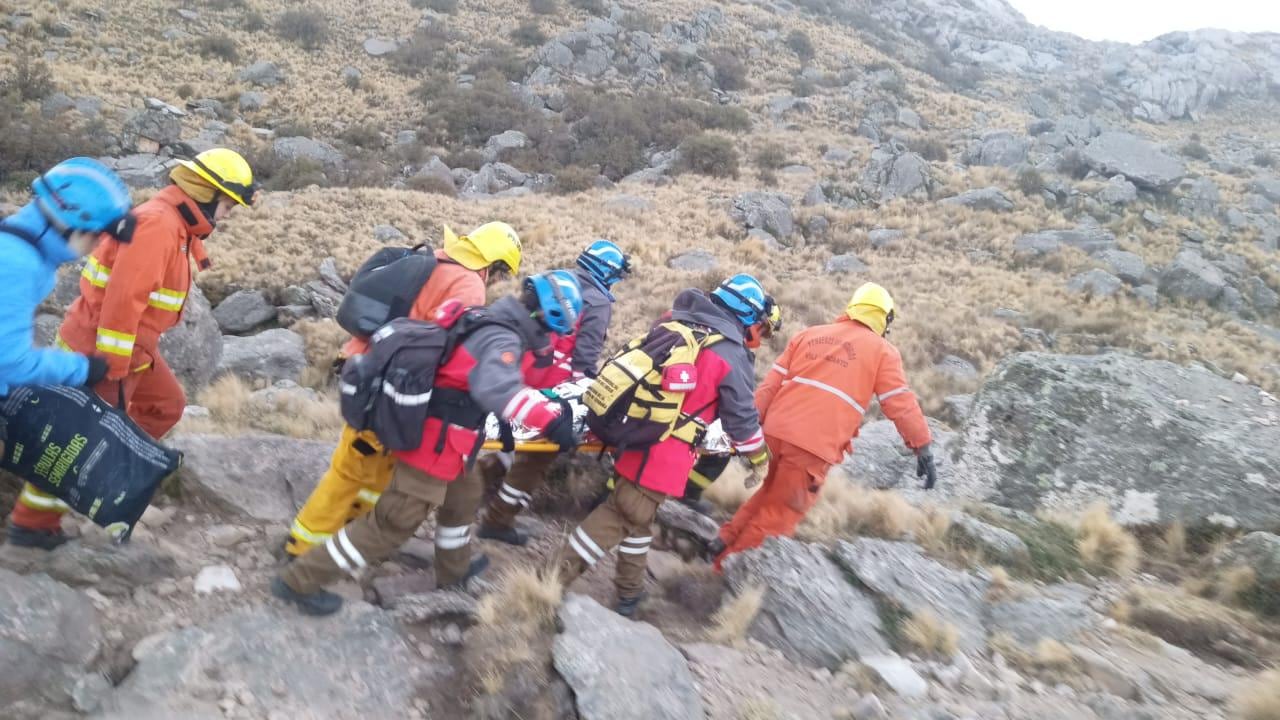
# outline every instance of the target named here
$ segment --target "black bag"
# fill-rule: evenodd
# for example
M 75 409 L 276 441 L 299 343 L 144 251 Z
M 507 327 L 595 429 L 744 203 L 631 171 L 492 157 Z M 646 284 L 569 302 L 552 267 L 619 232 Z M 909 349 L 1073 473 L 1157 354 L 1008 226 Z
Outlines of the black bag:
M 338 309 L 336 319 L 341 327 L 356 337 L 367 338 L 391 320 L 406 317 L 438 262 L 433 253 L 419 251 L 423 246 L 413 248 L 389 247 L 377 251 L 362 265 L 352 278 L 349 288 Z
M 422 431 L 428 417 L 441 417 L 458 426 L 482 425 L 487 414 L 472 407 L 468 394 L 462 391 L 434 392 L 434 380 L 440 366 L 466 336 L 486 325 L 501 324 L 482 308 L 469 309 L 448 326 L 406 318 L 394 319 L 371 335 L 369 351 L 346 360 L 340 374 L 340 408 L 344 421 L 357 431 L 372 431 L 388 451 L 407 451 L 416 449 L 422 444 Z
M 123 412 L 110 406 L 90 390 L 64 386 L 26 386 L 14 388 L 6 398 L 0 398 L 0 421 L 7 425 L 7 439 L 0 467 L 68 504 L 73 509 L 125 540 L 141 517 L 161 482 L 180 467 L 182 454 L 158 444 L 131 421 Z

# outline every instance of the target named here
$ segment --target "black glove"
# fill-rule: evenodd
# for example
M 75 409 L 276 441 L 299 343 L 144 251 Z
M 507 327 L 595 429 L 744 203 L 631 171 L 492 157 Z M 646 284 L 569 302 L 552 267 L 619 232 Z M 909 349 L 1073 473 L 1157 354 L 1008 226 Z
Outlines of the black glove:
M 573 414 L 567 403 L 562 403 L 561 412 L 546 428 L 544 433 L 547 440 L 557 445 L 561 452 L 572 450 L 578 446 L 578 439 L 574 431 Z
M 109 368 L 107 361 L 104 358 L 94 355 L 87 356 L 88 364 L 88 371 L 85 385 L 92 388 L 106 378 Z
M 925 478 L 924 490 L 933 490 L 937 480 L 937 473 L 935 461 L 930 446 L 927 445 L 917 450 L 917 478 Z

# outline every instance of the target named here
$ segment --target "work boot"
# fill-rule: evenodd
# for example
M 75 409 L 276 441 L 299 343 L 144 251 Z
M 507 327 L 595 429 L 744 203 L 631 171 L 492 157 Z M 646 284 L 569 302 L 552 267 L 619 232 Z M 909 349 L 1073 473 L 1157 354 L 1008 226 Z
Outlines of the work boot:
M 271 582 L 271 590 L 273 595 L 296 606 L 302 613 L 313 616 L 326 616 L 335 613 L 341 609 L 343 602 L 341 597 L 333 593 L 323 590 L 307 594 L 296 592 L 277 575 Z
M 480 538 L 492 540 L 519 547 L 525 546 L 529 540 L 529 535 L 514 527 L 506 527 L 482 523 L 479 528 L 477 534 Z
M 726 543 L 719 537 L 717 537 L 706 546 L 706 555 L 708 559 L 713 561 L 724 553 L 727 548 Z
M 684 497 L 680 499 L 681 503 L 698 513 L 705 516 L 711 516 L 714 509 L 713 505 L 707 501 L 699 498 Z
M 15 525 L 10 525 L 8 531 L 8 543 L 13 546 L 40 549 L 47 551 L 51 551 L 67 542 L 69 538 L 65 535 L 61 529 L 49 530 L 30 529 Z
M 438 589 L 443 590 L 465 592 L 469 581 L 483 573 L 490 566 L 490 560 L 486 554 L 480 554 L 472 559 L 466 574 L 460 580 L 439 586 Z
M 616 605 L 615 610 L 620 616 L 630 619 L 634 616 L 640 603 L 647 598 L 647 592 L 643 591 L 637 595 L 629 598 L 619 598 Z

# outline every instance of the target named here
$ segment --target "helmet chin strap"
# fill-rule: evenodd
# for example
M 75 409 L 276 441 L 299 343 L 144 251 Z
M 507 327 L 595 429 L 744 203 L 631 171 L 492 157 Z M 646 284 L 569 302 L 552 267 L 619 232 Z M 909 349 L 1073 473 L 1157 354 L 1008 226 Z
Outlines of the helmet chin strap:
M 62 223 L 41 198 L 37 197 L 34 203 L 51 230 L 58 234 L 63 240 L 69 242 L 72 230 L 63 223 Z

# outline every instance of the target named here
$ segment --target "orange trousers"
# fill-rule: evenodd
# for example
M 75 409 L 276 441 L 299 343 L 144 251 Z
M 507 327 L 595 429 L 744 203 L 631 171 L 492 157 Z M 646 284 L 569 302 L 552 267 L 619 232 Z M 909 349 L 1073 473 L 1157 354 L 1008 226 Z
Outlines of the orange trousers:
M 724 559 L 732 554 L 760 546 L 766 538 L 773 536 L 791 536 L 816 501 L 830 466 L 828 462 L 792 444 L 767 435 L 766 441 L 772 455 L 769 469 L 760 489 L 743 505 L 720 531 L 720 537 L 727 549 L 714 561 L 718 572 Z
M 155 353 L 153 365 L 145 370 L 133 373 L 122 382 L 127 415 L 147 434 L 158 440 L 166 434 L 181 419 L 186 403 L 185 391 L 168 365 Z M 70 509 L 57 498 L 40 491 L 28 483 L 24 487 L 10 517 L 11 524 L 32 530 L 56 530 L 60 528 L 61 518 Z M 105 380 L 94 387 L 99 396 L 115 407 L 120 402 L 121 390 L 120 381 Z

